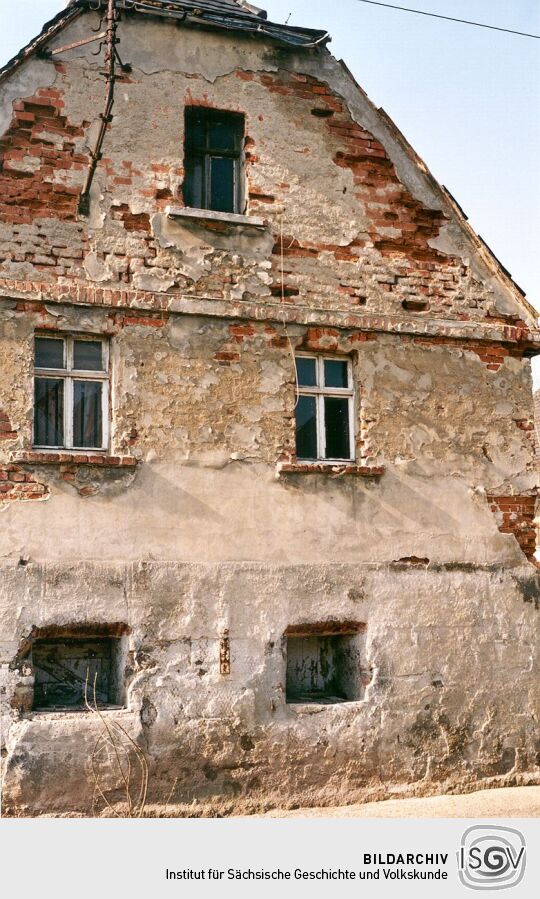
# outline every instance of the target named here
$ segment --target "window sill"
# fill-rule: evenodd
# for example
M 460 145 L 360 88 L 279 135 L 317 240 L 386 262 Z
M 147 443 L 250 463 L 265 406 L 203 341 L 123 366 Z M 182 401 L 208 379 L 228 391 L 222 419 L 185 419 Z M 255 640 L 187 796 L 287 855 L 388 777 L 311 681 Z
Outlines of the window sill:
M 92 718 L 98 714 L 94 709 L 66 707 L 65 708 L 57 707 L 59 708 L 41 709 L 34 709 L 24 713 L 25 720 L 32 721 L 39 721 L 47 718 L 57 720 L 71 720 L 69 719 L 87 720 Z M 126 706 L 116 705 L 109 705 L 105 707 L 98 707 L 99 715 L 107 717 L 115 717 L 130 718 L 133 714 Z
M 183 218 L 191 220 L 214 222 L 233 225 L 250 226 L 256 228 L 263 228 L 267 225 L 262 218 L 251 216 L 187 207 L 174 207 L 168 206 L 165 211 L 168 216 L 175 218 Z
M 366 700 L 345 700 L 339 699 L 336 701 L 329 701 L 323 702 L 319 701 L 299 702 L 287 703 L 287 708 L 296 716 L 310 715 L 317 714 L 334 710 L 350 709 L 351 705 L 358 705 Z
M 283 475 L 292 474 L 322 474 L 334 478 L 346 475 L 355 477 L 374 478 L 381 477 L 385 472 L 384 466 L 375 466 L 359 465 L 352 463 L 280 463 L 277 469 L 277 473 L 278 477 Z
M 131 456 L 112 456 L 104 454 L 100 455 L 87 453 L 36 450 L 13 453 L 10 461 L 17 463 L 44 464 L 74 464 L 122 468 L 135 468 L 139 461 Z

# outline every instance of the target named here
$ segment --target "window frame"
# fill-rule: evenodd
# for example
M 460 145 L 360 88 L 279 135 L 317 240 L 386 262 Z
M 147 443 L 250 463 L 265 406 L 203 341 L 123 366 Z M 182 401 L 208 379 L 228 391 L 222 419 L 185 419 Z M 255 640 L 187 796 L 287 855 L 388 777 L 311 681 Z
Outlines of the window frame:
M 45 445 L 36 443 L 35 424 L 35 413 L 32 425 L 32 447 L 37 450 L 49 451 L 54 450 L 87 453 L 91 451 L 97 453 L 107 452 L 109 446 L 110 430 L 110 346 L 108 338 L 98 335 L 49 332 L 44 333 L 39 331 L 34 333 L 34 366 L 33 373 L 34 395 L 34 412 L 35 410 L 35 380 L 42 378 L 60 379 L 64 382 L 63 417 L 64 441 L 62 445 Z M 102 384 L 101 408 L 102 416 L 102 437 L 101 446 L 89 447 L 73 446 L 73 401 L 75 381 L 96 381 Z M 65 369 L 47 368 L 36 365 L 35 339 L 63 340 L 64 346 L 64 355 Z M 100 342 L 102 349 L 103 371 L 73 369 L 74 351 L 75 341 Z
M 245 114 L 232 110 L 226 110 L 194 105 L 184 107 L 184 199 L 187 205 L 186 186 L 188 179 L 193 179 L 193 167 L 198 161 L 202 167 L 201 200 L 199 206 L 188 207 L 228 214 L 243 214 L 245 210 L 245 159 L 244 155 L 245 133 Z M 233 210 L 216 210 L 210 205 L 211 193 L 211 158 L 233 159 Z M 212 149 L 209 138 L 209 124 L 212 119 L 217 120 L 220 116 L 241 122 L 242 127 L 238 129 L 238 149 L 231 150 L 216 148 Z M 196 147 L 191 130 L 191 122 L 198 114 L 203 121 L 204 133 L 204 146 Z
M 295 352 L 295 366 L 297 397 L 304 396 L 315 397 L 316 413 L 317 459 L 299 457 L 297 454 L 296 459 L 304 464 L 334 464 L 355 462 L 356 458 L 355 401 L 356 394 L 351 357 L 328 354 L 321 354 L 306 352 Z M 349 448 L 350 456 L 346 458 L 332 458 L 325 455 L 326 447 L 325 406 L 324 401 L 325 397 L 348 398 L 349 426 Z M 346 363 L 349 387 L 345 388 L 328 387 L 324 385 L 324 361 L 338 361 Z M 303 386 L 299 384 L 296 362 L 296 358 L 305 358 L 314 359 L 316 364 L 316 386 Z

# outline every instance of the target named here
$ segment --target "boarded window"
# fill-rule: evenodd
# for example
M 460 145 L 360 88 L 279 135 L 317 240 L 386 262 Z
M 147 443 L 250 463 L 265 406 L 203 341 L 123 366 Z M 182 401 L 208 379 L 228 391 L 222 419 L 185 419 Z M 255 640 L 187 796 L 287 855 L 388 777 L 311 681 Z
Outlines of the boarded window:
M 85 708 L 85 693 L 93 706 L 94 688 L 97 704 L 101 707 L 121 705 L 122 695 L 121 660 L 121 638 L 105 637 L 91 638 L 60 637 L 35 640 L 32 646 L 32 663 L 34 670 L 34 710 Z
M 243 173 L 242 158 L 244 131 L 244 115 L 200 107 L 187 107 L 185 113 L 185 165 L 184 200 L 187 206 L 223 212 L 239 213 L 243 212 Z
M 324 633 L 324 628 L 319 628 L 310 633 L 304 628 L 300 629 L 290 628 L 286 635 L 286 698 L 288 703 L 335 703 L 359 700 L 363 695 L 366 678 L 363 668 L 364 638 L 360 625 L 353 630 L 351 626 L 348 633 Z M 331 629 L 336 630 L 339 624 Z

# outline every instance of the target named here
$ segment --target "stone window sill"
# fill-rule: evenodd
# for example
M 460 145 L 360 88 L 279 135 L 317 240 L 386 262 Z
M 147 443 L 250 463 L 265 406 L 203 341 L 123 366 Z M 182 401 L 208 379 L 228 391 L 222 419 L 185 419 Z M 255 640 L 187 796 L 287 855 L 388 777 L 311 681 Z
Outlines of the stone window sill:
M 113 456 L 105 454 L 95 454 L 61 451 L 55 452 L 37 451 L 16 452 L 12 454 L 11 461 L 16 463 L 43 464 L 47 465 L 62 464 L 75 464 L 108 467 L 133 468 L 138 464 L 138 460 L 130 456 Z
M 371 466 L 348 463 L 341 464 L 337 463 L 279 463 L 277 470 L 278 477 L 289 474 L 322 474 L 334 478 L 346 475 L 355 477 L 374 478 L 381 477 L 385 472 L 384 466 Z
M 190 220 L 195 220 L 203 222 L 220 223 L 231 225 L 250 226 L 256 228 L 264 228 L 266 224 L 264 219 L 258 217 L 187 207 L 172 207 L 170 206 L 165 209 L 167 215 L 174 218 L 184 218 Z
M 92 720 L 97 714 L 94 710 L 90 711 L 85 708 L 53 708 L 49 709 L 36 709 L 24 713 L 25 720 L 32 721 L 37 721 L 47 718 L 55 720 L 67 720 L 72 719 L 85 720 Z M 105 707 L 99 707 L 99 714 L 108 717 L 120 717 L 130 719 L 134 714 L 125 706 L 115 705 L 110 705 Z
M 341 700 L 334 702 L 310 702 L 288 703 L 287 707 L 295 716 L 319 714 L 323 712 L 334 711 L 338 711 L 344 708 L 349 710 L 351 706 L 358 706 L 366 700 Z

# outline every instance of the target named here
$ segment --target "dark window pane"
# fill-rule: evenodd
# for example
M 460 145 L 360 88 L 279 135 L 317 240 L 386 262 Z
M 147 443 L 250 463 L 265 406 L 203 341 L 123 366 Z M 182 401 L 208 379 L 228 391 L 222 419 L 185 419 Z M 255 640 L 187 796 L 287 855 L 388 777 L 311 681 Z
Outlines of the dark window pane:
M 102 448 L 102 382 L 75 380 L 73 384 L 73 397 L 74 401 L 73 416 L 73 445 L 77 448 Z
M 296 357 L 295 361 L 296 365 L 298 381 L 299 386 L 316 386 L 317 382 L 316 371 L 316 360 L 312 358 Z
M 325 386 L 329 387 L 346 388 L 349 386 L 348 379 L 348 365 L 346 361 L 330 360 L 324 360 L 324 368 Z
M 90 341 L 74 340 L 74 351 L 73 368 L 86 371 L 103 371 L 102 344 L 100 341 Z
M 65 367 L 64 358 L 64 339 L 53 339 L 37 337 L 35 339 L 35 367 L 62 369 Z
M 192 152 L 202 152 L 206 147 L 206 131 L 204 123 L 198 111 L 192 115 L 186 115 L 186 147 Z
M 209 157 L 209 194 L 207 208 L 217 211 L 226 212 L 235 212 L 235 170 L 236 164 L 235 159 L 219 157 Z
M 237 135 L 238 129 L 236 119 L 231 116 L 230 118 L 214 119 L 209 121 L 208 145 L 210 150 L 222 150 L 234 152 L 238 144 Z
M 62 379 L 42 378 L 35 378 L 34 430 L 34 443 L 38 446 L 60 447 L 64 445 L 63 417 L 64 405 L 64 383 Z
M 316 413 L 316 397 L 300 396 L 298 402 L 296 409 L 296 453 L 298 459 L 317 459 L 317 436 Z
M 186 174 L 183 189 L 185 206 L 199 209 L 204 208 L 203 193 L 203 184 L 204 162 L 203 158 L 194 158 L 186 160 Z
M 324 397 L 325 411 L 326 459 L 350 459 L 349 400 L 340 398 Z
M 185 111 L 185 177 L 183 190 L 185 203 L 189 206 L 224 212 L 239 212 L 239 203 L 238 180 L 244 130 L 244 116 L 210 109 L 189 107 Z

